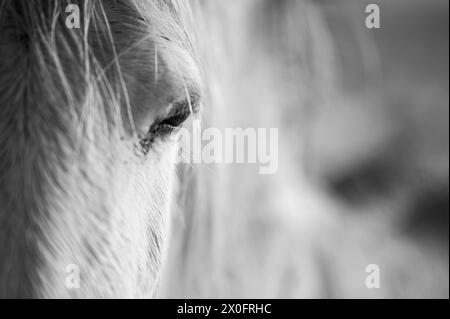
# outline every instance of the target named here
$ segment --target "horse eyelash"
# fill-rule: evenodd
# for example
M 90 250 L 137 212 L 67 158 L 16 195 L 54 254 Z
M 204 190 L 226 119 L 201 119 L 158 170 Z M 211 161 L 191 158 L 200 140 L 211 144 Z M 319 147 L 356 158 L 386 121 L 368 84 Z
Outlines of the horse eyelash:
M 142 148 L 144 155 L 148 154 L 149 151 L 157 139 L 162 138 L 169 136 L 176 131 L 181 128 L 186 119 L 189 117 L 189 113 L 187 115 L 182 112 L 178 112 L 173 115 L 170 115 L 160 120 L 156 120 L 150 127 L 146 134 L 139 137 L 140 141 L 139 142 Z

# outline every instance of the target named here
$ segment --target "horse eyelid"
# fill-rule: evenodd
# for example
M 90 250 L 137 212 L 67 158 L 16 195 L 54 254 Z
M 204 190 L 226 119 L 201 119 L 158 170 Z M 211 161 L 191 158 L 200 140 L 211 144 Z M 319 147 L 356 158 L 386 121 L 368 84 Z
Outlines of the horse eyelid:
M 183 124 L 192 114 L 192 111 L 194 114 L 199 111 L 198 100 L 194 98 L 194 105 L 191 104 L 192 99 L 173 103 L 168 114 L 161 118 L 156 119 L 149 128 L 146 134 L 139 137 L 142 148 L 144 155 L 146 155 L 156 140 L 162 138 L 169 136 L 176 131 L 181 128 Z

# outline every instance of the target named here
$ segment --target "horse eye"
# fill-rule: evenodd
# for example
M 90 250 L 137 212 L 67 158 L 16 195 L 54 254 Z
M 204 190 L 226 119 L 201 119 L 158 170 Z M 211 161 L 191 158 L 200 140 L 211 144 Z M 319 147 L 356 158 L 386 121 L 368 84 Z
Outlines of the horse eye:
M 182 126 L 182 125 L 189 117 L 194 110 L 191 111 L 191 107 L 189 107 L 189 102 L 183 102 L 179 103 L 175 103 L 171 109 L 171 110 L 168 115 L 161 120 L 160 121 L 156 121 L 154 125 L 161 126 L 166 126 L 176 128 Z
M 140 137 L 140 142 L 144 154 L 147 154 L 156 139 L 168 136 L 178 130 L 189 117 L 192 114 L 198 113 L 200 109 L 199 96 L 195 96 L 191 95 L 190 99 L 179 102 L 172 103 L 167 114 L 156 119 L 144 136 Z

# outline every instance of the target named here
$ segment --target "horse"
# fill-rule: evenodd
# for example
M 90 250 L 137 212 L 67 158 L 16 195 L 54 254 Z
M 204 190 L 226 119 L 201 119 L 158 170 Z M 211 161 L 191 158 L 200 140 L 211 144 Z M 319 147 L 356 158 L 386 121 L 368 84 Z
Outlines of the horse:
M 0 297 L 129 297 L 152 296 L 156 288 L 168 231 L 169 210 L 175 182 L 175 168 L 171 159 L 176 155 L 176 136 L 178 128 L 193 114 L 198 112 L 201 99 L 201 85 L 192 45 L 188 32 L 189 6 L 180 1 L 7 1 L 1 1 L 1 105 L 0 142 L 1 146 L 0 227 Z M 68 28 L 66 8 L 77 4 L 80 14 L 80 28 Z M 66 284 L 67 268 L 76 265 L 80 283 L 78 289 L 67 289 Z
M 418 4 L 397 5 L 381 1 L 381 30 L 365 30 L 363 4 L 337 4 L 326 1 L 288 0 L 203 1 L 199 0 L 0 0 L 0 297 L 15 298 L 228 298 L 448 297 L 448 164 L 448 141 L 428 143 L 448 128 L 448 74 L 433 68 L 433 62 L 449 63 L 439 44 L 448 27 L 448 4 L 435 0 L 428 11 Z M 179 133 L 201 117 L 202 126 L 220 130 L 232 127 L 279 128 L 279 169 L 275 174 L 261 175 L 252 163 L 226 164 L 178 163 L 178 156 L 189 157 Z M 422 55 L 400 58 L 397 42 L 416 45 L 425 40 L 437 51 L 424 50 L 435 58 L 424 62 Z M 406 20 L 395 15 L 405 8 L 420 17 L 412 21 L 431 21 L 414 37 L 409 36 Z M 437 120 L 424 129 L 420 100 L 433 101 L 428 117 Z M 427 82 L 411 71 L 413 63 L 429 71 Z M 396 30 L 394 39 L 384 36 L 383 29 Z M 413 86 L 416 95 L 400 94 Z M 382 64 L 392 60 L 390 69 Z

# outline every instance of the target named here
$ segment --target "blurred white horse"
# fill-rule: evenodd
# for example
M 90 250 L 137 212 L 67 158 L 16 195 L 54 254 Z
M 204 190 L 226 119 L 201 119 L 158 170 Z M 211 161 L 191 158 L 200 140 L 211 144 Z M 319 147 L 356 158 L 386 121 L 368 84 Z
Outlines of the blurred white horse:
M 441 136 L 448 127 L 448 74 L 431 64 L 448 64 L 448 30 L 448 4 L 437 0 L 424 11 L 420 4 L 381 2 L 381 31 L 375 38 L 364 29 L 365 8 L 360 4 L 348 6 L 325 1 L 274 0 L 218 1 L 140 0 L 29 1 L 23 0 L 0 0 L 0 297 L 310 297 L 448 297 L 448 211 L 448 162 L 448 140 Z M 280 128 L 278 173 L 273 175 L 259 175 L 256 165 L 179 165 L 177 178 L 173 159 L 179 151 L 178 128 L 204 104 L 204 127 Z M 413 21 L 432 21 L 413 37 L 395 22 L 404 7 L 419 17 Z M 426 38 L 434 58 L 425 63 L 421 54 L 404 59 L 396 43 L 417 48 Z M 67 29 L 65 7 L 70 4 L 80 6 L 80 29 Z M 380 266 L 380 288 L 367 288 L 367 265 Z M 423 65 L 423 72 L 404 74 L 413 65 Z M 425 117 L 420 106 L 430 102 L 434 106 Z M 430 117 L 437 120 L 424 126 L 423 119 Z M 399 28 L 397 33 L 380 33 Z

